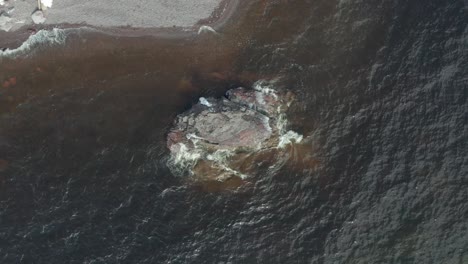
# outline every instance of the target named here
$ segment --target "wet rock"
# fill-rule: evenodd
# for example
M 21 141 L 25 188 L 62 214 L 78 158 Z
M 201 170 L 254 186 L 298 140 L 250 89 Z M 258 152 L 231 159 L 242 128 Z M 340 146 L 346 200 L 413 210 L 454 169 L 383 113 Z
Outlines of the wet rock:
M 168 134 L 167 139 L 167 145 L 171 152 L 171 166 L 176 173 L 184 171 L 196 176 L 195 178 L 208 180 L 224 180 L 236 176 L 242 178 L 248 177 L 232 166 L 232 162 L 240 153 L 253 153 L 278 146 L 283 130 L 279 122 L 283 117 L 289 103 L 286 97 L 278 94 L 272 90 L 253 90 L 240 87 L 227 92 L 226 97 L 218 99 L 210 98 L 200 98 L 199 102 L 186 112 L 179 115 L 176 120 L 174 126 Z
M 249 91 L 244 88 L 239 88 L 237 89 L 231 90 L 227 93 L 229 100 L 238 104 L 246 106 L 266 115 L 274 115 L 278 113 L 282 109 L 278 109 L 282 106 L 282 101 L 278 97 L 273 91 Z

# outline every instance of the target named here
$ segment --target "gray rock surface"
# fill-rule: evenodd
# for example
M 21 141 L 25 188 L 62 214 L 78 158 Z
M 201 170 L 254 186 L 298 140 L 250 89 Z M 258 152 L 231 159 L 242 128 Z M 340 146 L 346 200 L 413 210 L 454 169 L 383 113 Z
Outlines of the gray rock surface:
M 189 110 L 179 115 L 176 120 L 174 126 L 168 134 L 167 139 L 167 147 L 170 149 L 174 171 L 178 168 L 187 170 L 199 179 L 215 179 L 222 180 L 227 179 L 231 176 L 245 177 L 237 172 L 237 168 L 233 167 L 218 155 L 233 157 L 238 153 L 252 153 L 277 146 L 283 131 L 278 126 L 278 121 L 283 115 L 288 104 L 287 97 L 282 97 L 273 92 L 250 90 L 241 87 L 227 91 L 227 98 L 216 99 L 212 98 L 200 98 L 200 101 Z M 203 175 L 199 172 L 200 162 L 207 164 L 203 170 Z M 217 169 L 207 172 L 206 166 Z
M 198 104 L 189 111 L 178 117 L 178 121 L 172 133 L 178 133 L 181 131 L 185 134 L 184 138 L 192 138 L 210 144 L 215 148 L 246 147 L 251 148 L 260 144 L 270 137 L 272 133 L 268 117 L 254 110 L 242 106 L 227 100 L 210 100 L 212 105 L 209 107 L 202 104 Z M 169 138 L 173 138 L 170 133 Z
M 113 26 L 154 27 L 191 26 L 201 19 L 207 18 L 219 4 L 221 0 L 199 0 L 195 1 L 185 0 L 138 0 L 134 1 L 122 0 L 104 0 L 84 1 L 62 0 L 56 0 L 52 8 L 48 10 L 47 24 L 72 23 L 84 23 L 92 25 L 109 27 Z
M 46 18 L 44 12 L 41 10 L 36 10 L 31 16 L 33 23 L 38 24 L 43 24 L 46 20 Z
M 85 24 L 93 26 L 106 27 L 124 27 L 128 26 L 133 27 L 149 28 L 160 27 L 190 27 L 200 20 L 209 17 L 215 9 L 220 4 L 221 0 L 201 0 L 197 1 L 179 0 L 139 0 L 135 1 L 119 0 L 89 0 L 85 1 L 63 0 L 55 0 L 51 8 L 44 10 L 45 24 L 61 24 L 65 23 L 74 24 Z M 29 0 L 19 1 L 9 0 L 0 5 L 0 12 L 9 10 L 11 18 L 9 22 L 10 27 L 3 26 L 0 20 L 0 30 L 15 30 L 25 25 L 33 23 L 31 15 L 37 7 L 37 0 Z

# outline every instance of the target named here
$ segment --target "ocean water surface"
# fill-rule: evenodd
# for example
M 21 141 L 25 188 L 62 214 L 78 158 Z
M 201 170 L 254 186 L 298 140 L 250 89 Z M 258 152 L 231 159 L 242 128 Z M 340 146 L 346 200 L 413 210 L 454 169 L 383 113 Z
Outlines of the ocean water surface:
M 88 29 L 61 29 L 40 32 L 21 49 L 0 52 L 0 263 L 457 263 L 468 263 L 468 102 L 468 33 L 465 1 L 379 0 L 375 1 L 281 0 L 251 0 L 217 34 L 207 33 L 169 38 L 121 36 Z M 287 127 L 303 136 L 302 143 L 289 145 L 279 151 L 247 158 L 242 166 L 251 173 L 244 182 L 196 182 L 172 174 L 167 165 L 169 154 L 166 137 L 175 117 L 188 109 L 202 97 L 222 97 L 228 89 L 241 86 L 250 88 L 260 80 L 266 81 L 271 89 L 291 91 L 296 99 L 289 110 Z

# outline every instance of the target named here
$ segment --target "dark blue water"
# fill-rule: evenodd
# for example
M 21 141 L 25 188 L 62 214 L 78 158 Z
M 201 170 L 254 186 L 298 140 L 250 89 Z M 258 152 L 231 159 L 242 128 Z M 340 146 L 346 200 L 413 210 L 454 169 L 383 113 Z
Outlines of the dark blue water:
M 171 40 L 106 36 L 95 33 L 70 33 L 65 44 L 44 49 L 35 54 L 0 60 L 0 81 L 10 84 L 0 92 L 0 263 L 457 263 L 468 263 L 468 26 L 467 6 L 462 0 L 442 1 L 403 0 L 345 1 L 316 0 L 280 1 L 252 1 L 220 35 Z M 187 109 L 201 96 L 220 96 L 228 89 L 241 85 L 248 87 L 258 79 L 278 79 L 275 88 L 292 90 L 298 99 L 289 112 L 290 128 L 306 136 L 303 144 L 288 148 L 276 156 L 265 155 L 255 160 L 255 173 L 241 186 L 191 183 L 170 173 L 166 165 L 168 154 L 165 137 L 174 117 Z

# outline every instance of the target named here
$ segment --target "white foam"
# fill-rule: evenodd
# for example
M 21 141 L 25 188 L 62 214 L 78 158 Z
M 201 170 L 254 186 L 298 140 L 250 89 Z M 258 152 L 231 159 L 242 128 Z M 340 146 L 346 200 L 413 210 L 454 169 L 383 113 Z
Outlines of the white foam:
M 299 143 L 303 140 L 303 136 L 293 131 L 289 130 L 288 132 L 280 136 L 280 139 L 277 147 L 280 148 L 284 148 L 286 145 L 294 143 Z
M 284 134 L 287 126 L 288 122 L 286 115 L 282 113 L 283 114 L 279 114 L 276 121 L 276 127 L 280 134 Z
M 255 92 L 256 100 L 259 104 L 264 105 L 266 104 L 264 97 L 265 94 L 261 92 Z
M 198 34 L 210 32 L 213 33 L 218 34 L 212 27 L 208 26 L 201 26 L 198 31 Z
M 176 154 L 171 156 L 173 164 L 182 170 L 185 170 L 194 166 L 197 161 L 201 158 L 201 154 L 197 151 L 192 149 L 193 150 L 189 150 L 189 149 L 186 145 L 182 143 L 179 143 L 172 146 L 171 147 L 171 152 Z
M 223 164 L 220 164 L 221 168 L 228 172 L 229 172 L 235 175 L 244 180 L 248 178 L 249 176 L 245 174 L 241 173 L 238 171 L 232 169 L 228 167 Z M 224 179 L 219 179 L 222 180 Z
M 212 105 L 213 104 L 209 103 L 207 99 L 203 97 L 200 97 L 199 102 L 199 103 L 208 107 L 212 107 Z
M 220 164 L 227 162 L 228 158 L 232 157 L 235 154 L 232 152 L 233 151 L 220 149 L 211 154 L 207 155 L 207 159 L 211 161 L 214 161 Z
M 2 7 L 5 3 L 4 0 L 0 0 L 0 4 Z
M 226 172 L 228 172 L 241 178 L 241 179 L 245 179 L 248 178 L 248 175 L 243 174 L 231 168 L 227 165 L 225 164 L 227 163 L 229 158 L 235 155 L 234 151 L 224 149 L 220 149 L 211 154 L 207 155 L 207 159 L 214 162 L 218 167 L 223 169 Z M 226 180 L 221 177 L 222 176 L 226 174 L 221 174 L 218 178 L 218 180 Z
M 268 86 L 266 81 L 262 80 L 255 82 L 253 86 L 254 90 L 255 90 L 264 94 L 270 95 L 274 97 L 276 99 L 278 99 L 278 96 L 276 90 L 273 89 Z
M 200 137 L 195 134 L 191 133 L 190 133 L 186 135 L 186 138 L 190 140 L 195 144 L 197 143 L 199 139 L 204 140 L 204 138 Z
M 5 57 L 15 57 L 21 55 L 25 55 L 33 51 L 35 48 L 43 46 L 60 45 L 65 43 L 66 39 L 66 30 L 62 29 L 55 28 L 51 30 L 39 30 L 36 34 L 32 35 L 19 47 L 15 49 L 8 49 L 4 51 L 0 51 L 0 58 Z

